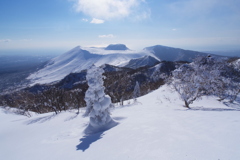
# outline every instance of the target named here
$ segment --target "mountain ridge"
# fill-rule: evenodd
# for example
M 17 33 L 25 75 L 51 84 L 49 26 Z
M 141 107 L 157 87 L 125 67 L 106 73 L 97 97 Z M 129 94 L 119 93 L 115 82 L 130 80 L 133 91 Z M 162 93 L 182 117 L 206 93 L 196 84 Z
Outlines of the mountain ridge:
M 171 47 L 159 45 L 154 45 L 156 46 L 152 46 L 144 48 L 144 50 L 148 51 L 154 56 L 160 60 L 169 61 L 186 61 L 190 62 L 195 58 L 198 56 L 205 56 L 209 55 L 208 53 L 204 53 L 196 51 L 186 50 L 178 48 Z
M 152 66 L 160 61 L 186 61 L 190 62 L 198 56 L 206 56 L 210 54 L 170 47 L 159 45 L 144 48 L 142 51 L 134 51 L 129 49 L 123 44 L 111 44 L 105 48 L 90 48 L 78 46 L 75 47 L 69 51 L 59 56 L 54 58 L 47 63 L 44 67 L 37 71 L 31 74 L 27 79 L 31 81 L 29 85 L 40 84 L 53 83 L 58 81 L 62 79 L 67 75 L 71 73 L 75 73 L 85 69 L 94 64 L 97 66 L 100 66 L 104 64 L 108 64 L 116 66 L 126 66 L 135 68 L 142 67 L 149 65 Z M 105 49 L 109 47 L 109 51 Z
M 157 64 L 158 63 L 160 63 L 160 61 L 151 56 L 147 55 L 146 56 L 134 59 L 131 59 L 128 63 L 128 64 L 123 67 L 125 67 L 135 69 L 142 67 L 149 66 L 153 66 Z

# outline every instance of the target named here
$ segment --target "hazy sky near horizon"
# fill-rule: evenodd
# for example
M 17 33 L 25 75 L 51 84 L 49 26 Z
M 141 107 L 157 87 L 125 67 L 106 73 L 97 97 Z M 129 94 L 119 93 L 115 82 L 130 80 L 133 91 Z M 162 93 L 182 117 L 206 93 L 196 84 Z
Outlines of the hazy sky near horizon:
M 148 46 L 157 45 L 162 45 L 187 49 L 203 51 L 210 50 L 240 50 L 240 0 L 144 0 L 0 0 L 0 50 L 35 49 L 70 49 L 78 45 L 83 46 L 104 46 L 114 43 L 121 43 L 126 44 L 129 48 L 138 50 Z

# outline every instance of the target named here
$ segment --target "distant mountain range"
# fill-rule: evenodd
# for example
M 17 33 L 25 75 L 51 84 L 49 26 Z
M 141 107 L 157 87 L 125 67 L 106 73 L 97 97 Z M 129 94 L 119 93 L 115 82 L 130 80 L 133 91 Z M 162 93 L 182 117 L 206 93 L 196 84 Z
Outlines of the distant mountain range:
M 47 63 L 43 68 L 31 74 L 27 79 L 31 80 L 33 82 L 30 84 L 38 84 L 36 83 L 42 84 L 55 82 L 60 80 L 70 73 L 80 72 L 82 70 L 86 69 L 93 64 L 100 66 L 104 64 L 109 64 L 118 66 L 129 61 L 134 58 L 138 58 L 142 56 L 143 56 L 143 54 L 138 52 L 135 52 L 127 50 L 117 52 L 115 52 L 119 50 L 110 50 L 106 51 L 105 49 L 99 48 L 83 48 L 79 46 L 77 46 L 71 50 L 59 56 L 54 58 Z
M 153 66 L 157 64 L 161 61 L 186 61 L 191 62 L 195 57 L 200 56 L 206 56 L 209 54 L 194 51 L 186 50 L 158 45 L 144 48 L 142 51 L 134 51 L 129 49 L 123 44 L 112 44 L 104 48 L 92 48 L 82 47 L 78 46 L 67 52 L 59 56 L 52 59 L 42 68 L 35 72 L 30 75 L 27 79 L 31 81 L 31 85 L 38 84 L 43 84 L 57 82 L 62 79 L 66 76 L 71 73 L 76 73 L 86 69 L 93 64 L 99 66 L 107 64 L 135 69 L 141 67 L 149 66 Z
M 151 53 L 150 55 L 162 61 L 186 61 L 190 62 L 195 58 L 198 56 L 207 56 L 208 54 L 209 53 L 204 53 L 200 52 L 187 50 L 176 48 L 159 45 L 155 45 L 157 46 L 148 47 L 143 50 L 145 50 Z
M 240 57 L 240 50 L 234 50 L 236 51 L 232 50 L 234 51 L 204 51 L 207 53 L 219 55 L 225 56 L 236 57 Z

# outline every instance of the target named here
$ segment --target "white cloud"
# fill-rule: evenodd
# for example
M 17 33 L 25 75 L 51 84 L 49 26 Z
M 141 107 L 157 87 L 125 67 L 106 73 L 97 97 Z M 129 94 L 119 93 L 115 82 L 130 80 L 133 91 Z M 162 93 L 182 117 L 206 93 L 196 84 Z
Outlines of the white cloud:
M 104 23 L 104 20 L 93 18 L 91 22 L 89 23 L 100 24 Z
M 11 39 L 0 39 L 0 43 L 6 43 L 11 42 Z
M 77 12 L 81 12 L 93 18 L 103 19 L 104 20 L 108 20 L 118 18 L 122 18 L 127 17 L 133 14 L 136 16 L 142 15 L 146 15 L 146 13 L 144 9 L 140 7 L 142 3 L 143 4 L 146 4 L 144 0 L 76 0 L 75 7 L 75 8 Z
M 114 38 L 114 35 L 113 34 L 109 34 L 107 35 L 100 35 L 97 37 L 102 38 Z

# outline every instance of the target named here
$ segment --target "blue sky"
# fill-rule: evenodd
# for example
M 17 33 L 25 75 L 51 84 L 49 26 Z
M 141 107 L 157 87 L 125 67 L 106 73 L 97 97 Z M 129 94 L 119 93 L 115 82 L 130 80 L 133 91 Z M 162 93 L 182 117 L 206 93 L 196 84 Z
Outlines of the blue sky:
M 159 44 L 168 46 L 201 51 L 214 50 L 240 50 L 240 0 L 141 0 L 0 0 L 0 50 L 41 49 L 59 49 L 68 50 L 78 45 L 83 46 L 105 46 L 111 43 L 125 43 L 129 48 L 138 50 L 150 46 Z

